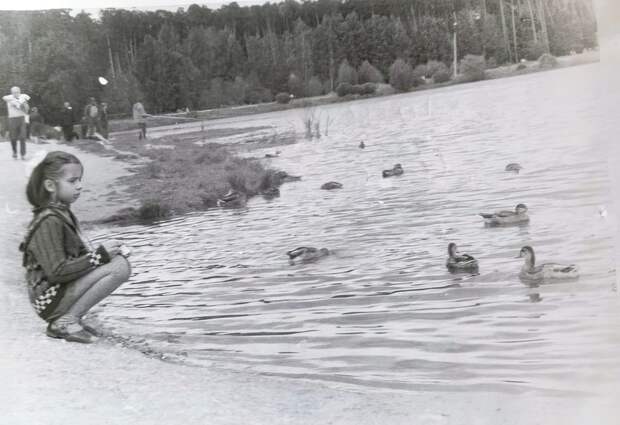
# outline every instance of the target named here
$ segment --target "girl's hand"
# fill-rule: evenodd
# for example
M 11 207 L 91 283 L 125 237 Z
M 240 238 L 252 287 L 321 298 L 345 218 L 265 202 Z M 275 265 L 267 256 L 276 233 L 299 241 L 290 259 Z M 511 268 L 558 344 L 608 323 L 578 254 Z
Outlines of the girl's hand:
M 122 242 L 117 240 L 110 240 L 112 241 L 107 241 L 103 243 L 102 244 L 108 253 L 110 257 L 113 257 L 120 254 L 120 248 L 122 244 Z

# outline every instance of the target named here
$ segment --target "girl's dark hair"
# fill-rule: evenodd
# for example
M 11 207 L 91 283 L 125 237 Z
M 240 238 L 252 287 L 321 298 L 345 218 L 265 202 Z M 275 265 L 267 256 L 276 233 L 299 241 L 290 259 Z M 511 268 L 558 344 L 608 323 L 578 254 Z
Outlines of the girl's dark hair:
M 66 152 L 58 151 L 53 151 L 48 153 L 43 160 L 33 169 L 28 182 L 26 190 L 27 200 L 36 208 L 40 208 L 46 206 L 49 201 L 50 193 L 44 188 L 44 180 L 58 178 L 61 174 L 62 167 L 67 164 L 78 164 L 83 167 L 81 162 L 76 156 Z

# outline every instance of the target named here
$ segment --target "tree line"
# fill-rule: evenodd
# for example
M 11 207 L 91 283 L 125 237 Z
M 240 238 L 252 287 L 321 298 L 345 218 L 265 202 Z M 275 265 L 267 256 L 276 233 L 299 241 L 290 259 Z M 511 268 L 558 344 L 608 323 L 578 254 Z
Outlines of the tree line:
M 12 85 L 18 85 L 31 96 L 48 121 L 54 122 L 65 100 L 79 109 L 91 95 L 108 102 L 111 113 L 128 114 L 134 101 L 142 100 L 149 112 L 158 113 L 188 108 L 197 109 L 270 101 L 281 91 L 303 96 L 326 93 L 336 88 L 343 62 L 355 70 L 371 65 L 375 79 L 389 76 L 391 66 L 399 59 L 412 67 L 436 60 L 450 66 L 453 61 L 453 35 L 456 30 L 458 59 L 468 54 L 483 55 L 489 64 L 515 63 L 523 58 L 534 59 L 546 52 L 557 56 L 596 47 L 596 24 L 592 0 L 329 0 L 303 1 L 287 0 L 283 2 L 242 7 L 233 2 L 218 9 L 195 5 L 174 12 L 107 9 L 95 17 L 82 12 L 72 17 L 69 10 L 51 10 L 31 12 L 0 12 L 0 83 L 6 93 Z M 111 82 L 105 88 L 96 81 L 102 75 Z

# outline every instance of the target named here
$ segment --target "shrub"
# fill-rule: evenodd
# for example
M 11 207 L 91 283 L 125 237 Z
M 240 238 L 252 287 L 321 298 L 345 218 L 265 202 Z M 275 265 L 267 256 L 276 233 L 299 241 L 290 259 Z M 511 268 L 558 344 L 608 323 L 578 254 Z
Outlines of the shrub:
M 306 96 L 312 97 L 315 96 L 319 96 L 324 93 L 323 92 L 323 86 L 319 78 L 315 76 L 313 76 L 308 83 L 306 89 Z
M 538 60 L 539 67 L 542 68 L 553 68 L 557 66 L 558 65 L 558 61 L 556 57 L 550 54 L 546 53 L 543 53 Z
M 434 77 L 437 72 L 446 71 L 447 73 L 448 69 L 447 66 L 442 62 L 434 60 L 431 60 L 427 62 L 426 66 L 426 70 L 425 77 L 428 78 L 434 78 Z
M 483 56 L 473 55 L 468 54 L 461 60 L 459 66 L 462 80 L 467 82 L 483 80 L 486 76 L 485 71 L 486 65 L 485 60 Z
M 281 93 L 276 94 L 275 99 L 277 103 L 282 104 L 287 104 L 290 102 L 291 98 L 289 93 L 283 92 L 279 92 Z
M 523 63 L 519 63 L 516 68 L 517 72 L 518 71 L 522 70 L 527 69 L 527 65 Z
M 436 83 L 443 83 L 449 81 L 451 78 L 451 74 L 447 67 L 446 68 L 445 70 L 440 70 L 434 73 L 433 77 L 433 81 Z
M 425 78 L 426 78 L 427 69 L 426 65 L 422 64 L 420 64 L 415 67 L 413 71 L 413 85 L 415 86 L 424 85 L 426 82 Z
M 338 70 L 337 83 L 340 84 L 340 83 L 357 84 L 358 80 L 357 73 L 354 68 L 350 66 L 347 60 L 345 58 L 340 65 Z
M 246 92 L 244 101 L 249 104 L 254 104 L 266 102 L 270 102 L 273 100 L 273 96 L 270 90 L 266 88 L 262 87 L 255 87 L 253 88 L 249 88 Z
M 377 85 L 371 82 L 367 82 L 367 83 L 362 84 L 355 87 L 358 87 L 359 94 L 364 95 L 368 95 L 375 94 L 377 87 Z
M 376 93 L 382 96 L 391 95 L 395 93 L 397 91 L 389 84 L 382 83 L 380 84 L 375 85 L 376 89 Z
M 369 83 L 383 83 L 384 79 L 383 74 L 375 67 L 369 62 L 366 59 L 360 66 L 358 70 L 358 80 L 360 84 Z
M 546 54 L 546 49 L 544 43 L 540 41 L 536 43 L 530 41 L 525 49 L 524 55 L 527 60 L 534 61 L 541 57 L 545 52 Z
M 353 94 L 354 92 L 353 85 L 349 83 L 344 82 L 337 85 L 336 92 L 339 97 L 341 97 L 345 96 L 349 94 Z
M 413 71 L 410 65 L 402 59 L 398 59 L 390 66 L 390 85 L 397 90 L 402 92 L 407 91 L 413 86 L 413 79 L 414 81 Z
M 497 59 L 493 56 L 488 59 L 487 58 L 487 63 L 486 68 L 489 69 L 498 68 Z

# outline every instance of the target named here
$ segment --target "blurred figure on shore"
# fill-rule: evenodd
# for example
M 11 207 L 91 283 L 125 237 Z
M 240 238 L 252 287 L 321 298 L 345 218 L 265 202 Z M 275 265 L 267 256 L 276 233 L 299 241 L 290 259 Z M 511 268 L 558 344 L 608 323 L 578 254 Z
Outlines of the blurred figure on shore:
M 146 122 L 146 118 L 148 115 L 145 110 L 141 102 L 137 101 L 133 106 L 133 119 L 137 124 L 140 130 L 139 139 L 147 139 Z
M 99 132 L 99 108 L 96 101 L 94 97 L 90 97 L 89 102 L 86 106 L 84 110 L 84 116 L 86 120 L 87 130 L 85 137 L 88 138 L 93 138 L 95 132 Z
M 34 143 L 39 143 L 39 138 L 43 137 L 43 129 L 44 125 L 43 118 L 40 113 L 37 107 L 33 107 L 30 111 L 29 118 L 29 129 L 30 129 L 29 133 L 30 138 L 34 139 Z
M 29 108 L 28 102 L 31 98 L 26 94 L 22 94 L 20 88 L 15 86 L 11 88 L 11 94 L 2 97 L 2 99 L 7 103 L 9 135 L 13 152 L 13 158 L 17 159 L 17 142 L 20 141 L 20 154 L 22 159 L 25 159 L 26 153 L 27 126 L 26 117 L 28 116 Z
M 75 119 L 74 111 L 72 107 L 69 102 L 64 102 L 63 109 L 61 113 L 60 124 L 64 137 L 65 141 L 70 142 L 74 139 L 75 135 L 74 129 Z
M 80 138 L 83 139 L 87 139 L 88 127 L 87 117 L 83 115 L 80 121 Z
M 108 129 L 108 105 L 106 102 L 102 102 L 100 106 L 99 117 L 99 126 L 101 135 L 106 139 L 108 139 L 109 132 Z

